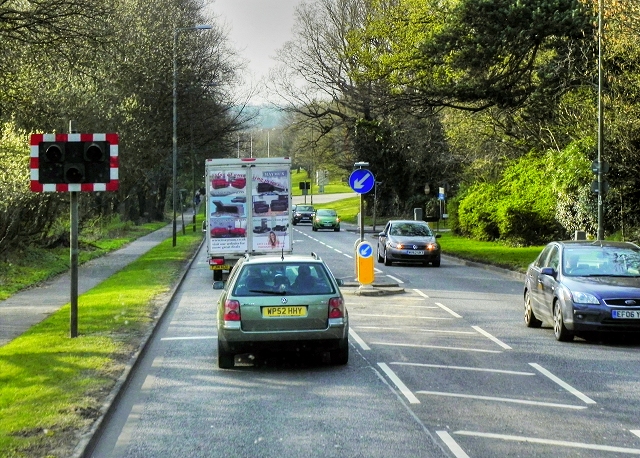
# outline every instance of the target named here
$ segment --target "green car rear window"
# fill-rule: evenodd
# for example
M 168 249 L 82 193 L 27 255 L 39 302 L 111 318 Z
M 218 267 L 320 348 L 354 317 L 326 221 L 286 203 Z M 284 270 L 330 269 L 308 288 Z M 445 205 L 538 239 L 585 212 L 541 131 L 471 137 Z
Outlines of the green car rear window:
M 232 290 L 232 295 L 241 297 L 250 296 L 283 295 L 319 295 L 335 293 L 335 289 L 330 278 L 330 274 L 322 263 L 278 263 L 276 264 L 261 264 L 245 265 L 239 273 Z

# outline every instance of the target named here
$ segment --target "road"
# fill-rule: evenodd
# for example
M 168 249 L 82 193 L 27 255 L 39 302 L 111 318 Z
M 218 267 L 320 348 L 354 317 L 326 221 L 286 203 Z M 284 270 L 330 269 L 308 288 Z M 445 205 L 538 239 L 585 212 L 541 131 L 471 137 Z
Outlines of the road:
M 527 329 L 522 322 L 522 283 L 516 279 L 444 258 L 440 268 L 377 264 L 377 277 L 399 281 L 406 294 L 376 298 L 347 295 L 351 326 L 351 359 L 346 367 L 331 367 L 319 361 L 276 357 L 263 361 L 245 360 L 245 364 L 232 370 L 217 370 L 214 311 L 217 292 L 210 289 L 211 275 L 202 252 L 178 293 L 168 315 L 106 428 L 93 456 L 133 456 L 390 457 L 612 457 L 640 455 L 640 379 L 637 368 L 640 347 L 633 342 L 607 343 L 556 343 L 551 329 Z M 337 277 L 353 279 L 354 233 L 313 232 L 307 224 L 294 228 L 294 246 L 321 254 Z

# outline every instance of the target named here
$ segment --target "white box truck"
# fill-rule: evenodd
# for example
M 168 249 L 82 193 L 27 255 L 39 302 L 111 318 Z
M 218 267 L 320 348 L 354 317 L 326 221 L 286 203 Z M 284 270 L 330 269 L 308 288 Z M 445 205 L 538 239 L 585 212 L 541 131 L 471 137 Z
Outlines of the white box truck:
M 245 254 L 292 252 L 291 225 L 291 158 L 228 158 L 226 159 L 209 159 L 205 161 L 206 197 L 206 210 L 205 227 L 209 264 L 212 271 L 214 281 L 224 279 L 237 260 Z

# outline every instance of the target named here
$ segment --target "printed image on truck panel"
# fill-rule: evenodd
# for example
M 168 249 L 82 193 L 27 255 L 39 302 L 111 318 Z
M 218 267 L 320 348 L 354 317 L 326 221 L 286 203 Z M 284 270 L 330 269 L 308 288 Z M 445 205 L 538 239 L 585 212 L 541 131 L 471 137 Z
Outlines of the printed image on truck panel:
M 277 250 L 287 245 L 287 238 L 290 237 L 288 216 L 275 216 L 268 218 L 253 218 L 253 249 L 263 251 Z

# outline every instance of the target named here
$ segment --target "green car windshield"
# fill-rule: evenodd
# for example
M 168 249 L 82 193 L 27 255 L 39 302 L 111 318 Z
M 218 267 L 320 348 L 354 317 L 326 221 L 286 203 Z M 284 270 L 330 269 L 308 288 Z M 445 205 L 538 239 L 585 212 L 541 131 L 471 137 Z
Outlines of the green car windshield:
M 261 264 L 245 265 L 239 274 L 231 295 L 240 297 L 249 296 L 290 295 L 331 294 L 336 292 L 327 270 L 322 263 L 279 263 L 275 264 Z
M 337 215 L 336 211 L 334 210 L 326 210 L 320 209 L 316 213 L 318 217 L 336 217 Z

